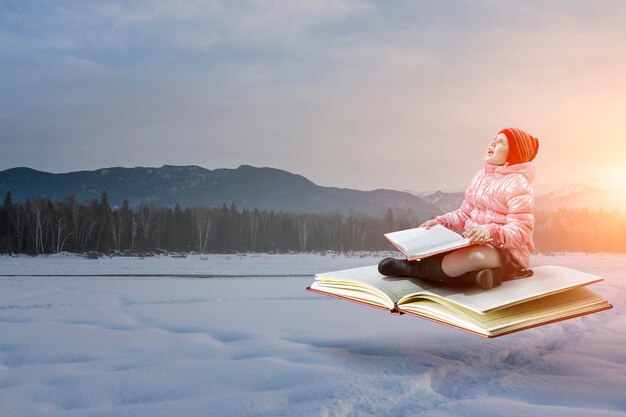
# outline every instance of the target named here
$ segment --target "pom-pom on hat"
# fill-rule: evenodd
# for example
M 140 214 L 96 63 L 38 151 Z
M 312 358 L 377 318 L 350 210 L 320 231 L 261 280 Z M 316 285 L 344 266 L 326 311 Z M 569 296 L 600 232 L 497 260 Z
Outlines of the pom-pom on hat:
M 538 139 L 520 129 L 514 128 L 507 128 L 500 131 L 499 133 L 503 133 L 507 137 L 509 149 L 506 161 L 511 165 L 526 162 L 532 161 L 538 153 L 539 143 Z

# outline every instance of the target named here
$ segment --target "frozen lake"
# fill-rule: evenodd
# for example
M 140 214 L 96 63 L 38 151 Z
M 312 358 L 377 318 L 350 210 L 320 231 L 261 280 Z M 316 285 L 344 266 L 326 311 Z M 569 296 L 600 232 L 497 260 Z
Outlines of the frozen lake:
M 622 303 L 626 298 L 626 255 L 584 254 L 534 255 L 530 265 L 561 265 L 603 276 L 605 280 L 591 287 L 614 305 L 614 309 L 494 339 L 485 339 L 414 317 L 392 315 L 388 313 L 305 291 L 315 273 L 375 264 L 381 257 L 368 254 L 345 256 L 310 254 L 205 255 L 207 256 L 87 259 L 73 255 L 0 257 L 0 416 L 275 416 L 279 415 L 354 416 L 626 416 L 626 320 Z

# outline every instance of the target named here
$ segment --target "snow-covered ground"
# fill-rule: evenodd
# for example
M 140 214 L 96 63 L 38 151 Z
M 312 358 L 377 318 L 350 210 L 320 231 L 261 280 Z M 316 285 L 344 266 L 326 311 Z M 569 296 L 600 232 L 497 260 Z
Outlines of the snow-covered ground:
M 592 287 L 614 305 L 614 309 L 494 339 L 485 339 L 410 316 L 400 316 L 304 291 L 318 272 L 375 264 L 381 256 L 300 254 L 286 255 L 247 254 L 210 256 L 87 259 L 76 256 L 0 257 L 0 416 L 300 416 L 521 416 L 626 416 L 626 321 L 623 304 L 626 299 L 626 255 L 600 254 L 533 255 L 530 266 L 550 264 L 562 265 L 603 276 L 606 280 Z

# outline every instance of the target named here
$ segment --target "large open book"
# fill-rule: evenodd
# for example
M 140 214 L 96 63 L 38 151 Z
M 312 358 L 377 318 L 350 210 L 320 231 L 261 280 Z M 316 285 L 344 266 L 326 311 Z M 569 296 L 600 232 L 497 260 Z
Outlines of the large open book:
M 540 266 L 532 268 L 534 274 L 532 278 L 504 281 L 501 286 L 485 291 L 469 284 L 440 283 L 411 278 L 385 276 L 380 274 L 376 265 L 317 274 L 313 283 L 307 290 L 388 310 L 397 316 L 404 313 L 428 319 L 486 337 L 494 337 L 611 308 L 607 300 L 585 287 L 603 279 L 599 276 L 560 266 Z
M 421 227 L 404 230 L 383 234 L 389 241 L 404 254 L 407 260 L 416 260 L 437 254 L 446 252 L 466 246 L 470 246 L 469 239 L 464 238 L 459 234 L 438 224 L 428 229 Z

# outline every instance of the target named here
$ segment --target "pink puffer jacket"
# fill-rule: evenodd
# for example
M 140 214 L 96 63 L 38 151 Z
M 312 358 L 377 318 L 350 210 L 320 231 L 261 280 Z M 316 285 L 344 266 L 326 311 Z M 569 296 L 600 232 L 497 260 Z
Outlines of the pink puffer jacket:
M 484 168 L 475 175 L 466 191 L 465 196 L 460 208 L 435 218 L 438 223 L 458 233 L 462 229 L 469 230 L 482 225 L 487 226 L 493 239 L 489 244 L 509 250 L 513 258 L 524 268 L 528 268 L 530 255 L 536 250 L 533 242 L 534 218 L 534 193 L 531 185 L 535 177 L 535 165 L 531 162 L 509 165 L 507 161 L 504 165 L 497 165 L 486 163 Z

